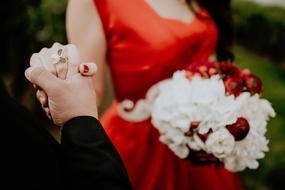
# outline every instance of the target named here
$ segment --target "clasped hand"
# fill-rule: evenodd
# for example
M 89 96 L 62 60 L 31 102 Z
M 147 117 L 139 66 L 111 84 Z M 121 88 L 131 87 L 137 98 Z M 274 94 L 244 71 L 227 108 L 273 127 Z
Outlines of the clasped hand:
M 98 118 L 98 113 L 97 109 L 95 88 L 92 79 L 97 69 L 96 64 L 92 63 L 80 63 L 80 61 L 77 49 L 70 51 L 71 55 L 67 55 L 66 60 L 61 62 L 58 62 L 63 59 L 59 56 L 57 64 L 60 63 L 57 67 L 53 67 L 54 62 L 46 55 L 53 56 L 55 54 L 49 55 L 57 48 L 57 52 L 62 51 L 61 47 L 66 47 L 56 43 L 51 49 L 44 48 L 37 54 L 33 54 L 30 63 L 31 66 L 25 71 L 26 78 L 33 84 L 37 91 L 36 96 L 47 115 L 57 126 L 63 126 L 65 122 L 75 117 L 82 116 L 90 116 Z M 70 50 L 69 44 L 66 48 Z

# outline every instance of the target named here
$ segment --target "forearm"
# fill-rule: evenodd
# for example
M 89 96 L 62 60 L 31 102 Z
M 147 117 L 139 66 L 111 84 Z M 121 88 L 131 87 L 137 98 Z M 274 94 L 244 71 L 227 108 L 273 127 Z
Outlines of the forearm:
M 70 189 L 77 189 L 96 188 L 100 187 L 106 189 L 130 189 L 128 177 L 122 162 L 116 150 L 110 141 L 98 120 L 92 117 L 83 116 L 72 119 L 65 124 L 62 131 L 62 151 L 63 171 L 66 181 Z

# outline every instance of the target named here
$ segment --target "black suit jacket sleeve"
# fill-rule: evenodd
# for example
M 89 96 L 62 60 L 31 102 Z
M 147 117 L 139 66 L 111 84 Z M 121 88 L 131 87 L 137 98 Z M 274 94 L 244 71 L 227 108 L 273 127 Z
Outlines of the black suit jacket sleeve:
M 67 185 L 67 189 L 78 189 L 82 190 L 89 189 L 106 189 L 110 190 L 115 189 L 131 189 L 131 188 L 127 173 L 121 160 L 116 150 L 110 141 L 100 123 L 98 120 L 92 117 L 85 116 L 81 116 L 72 119 L 66 123 L 64 127 L 63 126 L 61 141 L 63 161 L 63 171 L 65 174 L 65 184 Z
M 62 189 L 62 182 L 56 149 L 59 145 L 47 131 L 42 127 L 40 127 L 27 110 L 19 104 L 15 100 L 8 97 L 0 97 L 0 103 L 1 107 L 0 112 L 0 148 L 1 152 L 0 161 L 0 189 L 18 189 L 41 190 Z

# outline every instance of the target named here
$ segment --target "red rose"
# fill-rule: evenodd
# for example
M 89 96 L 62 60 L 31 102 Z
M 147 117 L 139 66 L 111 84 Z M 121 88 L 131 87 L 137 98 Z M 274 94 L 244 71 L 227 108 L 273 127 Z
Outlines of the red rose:
M 219 66 L 220 70 L 223 76 L 224 74 L 225 78 L 232 77 L 239 78 L 241 76 L 241 72 L 239 68 L 235 65 L 231 63 L 221 63 Z
M 194 133 L 192 129 L 189 130 L 189 131 L 184 134 L 184 135 L 189 137 L 193 136 Z
M 210 128 L 207 133 L 202 134 L 198 133 L 198 135 L 203 142 L 205 142 L 208 138 L 209 134 L 213 132 L 212 128 Z
M 210 76 L 216 75 L 218 72 L 216 68 L 210 68 L 208 72 Z
M 243 69 L 241 73 L 242 77 L 246 77 L 251 75 L 251 71 L 248 69 Z
M 260 78 L 255 75 L 251 74 L 252 75 L 246 76 L 244 77 L 245 83 L 247 88 L 250 92 L 255 93 L 261 94 L 263 90 L 262 86 L 262 82 Z
M 249 131 L 250 127 L 248 122 L 245 118 L 241 117 L 239 117 L 235 123 L 230 125 L 227 125 L 226 127 L 229 131 L 234 137 L 236 141 L 240 141 L 244 139 L 247 135 Z
M 200 123 L 201 122 L 196 121 L 192 121 L 190 126 L 190 130 L 183 135 L 191 137 L 192 135 L 193 137 L 194 132 L 192 131 L 197 128 L 198 128 L 198 127 Z
M 239 96 L 240 94 L 243 90 L 243 80 L 240 78 L 228 78 L 224 80 L 225 91 L 231 95 L 233 94 L 235 96 Z
M 191 80 L 194 74 L 192 73 L 194 72 L 188 71 L 185 72 L 186 78 L 187 78 Z
M 195 129 L 199 126 L 200 122 L 196 121 L 192 121 L 191 124 L 191 128 L 194 129 Z
M 199 68 L 199 72 L 202 73 L 204 73 L 208 71 L 208 70 L 207 66 L 203 65 L 202 64 Z
M 216 63 L 213 61 L 208 60 L 204 60 L 202 61 L 198 61 L 197 63 L 197 61 L 191 64 L 186 70 L 188 70 L 194 72 L 201 72 L 201 67 L 203 72 L 204 70 L 205 72 L 205 67 L 206 69 L 207 70 L 212 67 L 215 68 Z
M 202 151 L 198 151 L 190 150 L 190 154 L 188 155 L 188 159 L 190 159 L 191 160 L 193 164 L 198 165 L 205 165 L 213 163 L 219 164 L 221 163 L 218 158 L 217 159 L 214 155 L 206 153 L 207 152 L 200 150 Z
M 196 71 L 193 75 L 193 77 L 202 77 L 201 73 L 197 72 Z

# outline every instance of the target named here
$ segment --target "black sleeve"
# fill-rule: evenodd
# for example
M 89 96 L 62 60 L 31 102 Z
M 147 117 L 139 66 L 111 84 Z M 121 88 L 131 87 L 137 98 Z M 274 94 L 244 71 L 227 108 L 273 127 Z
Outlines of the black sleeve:
M 61 143 L 62 149 L 62 158 L 63 172 L 65 176 L 65 184 L 67 185 L 67 189 L 78 189 L 82 190 L 89 189 L 122 189 L 126 190 L 131 188 L 128 176 L 123 164 L 115 148 L 107 136 L 99 121 L 93 117 L 85 116 L 81 116 L 72 119 L 65 124 L 62 131 Z
M 0 127 L 1 131 L 0 146 L 1 153 L 0 162 L 0 189 L 39 189 L 43 190 L 58 189 L 62 187 L 60 171 L 58 160 L 57 153 L 54 149 L 54 145 L 51 145 L 50 141 L 52 138 L 46 130 L 38 125 L 28 112 L 28 111 L 18 104 L 12 99 L 0 97 L 0 103 L 1 107 L 0 112 Z

